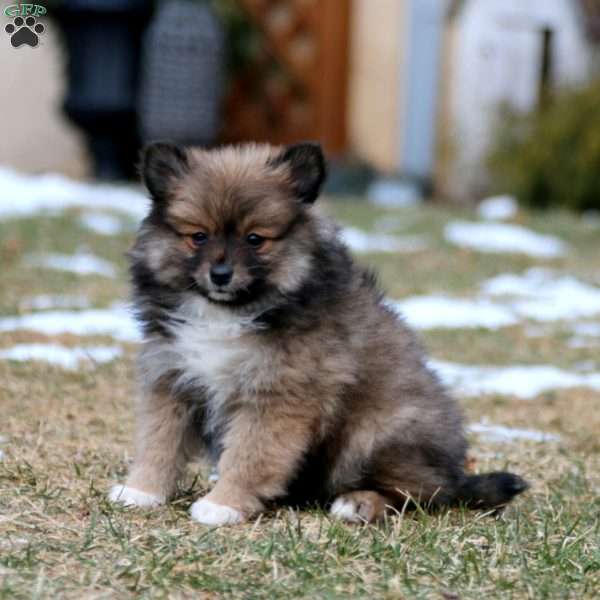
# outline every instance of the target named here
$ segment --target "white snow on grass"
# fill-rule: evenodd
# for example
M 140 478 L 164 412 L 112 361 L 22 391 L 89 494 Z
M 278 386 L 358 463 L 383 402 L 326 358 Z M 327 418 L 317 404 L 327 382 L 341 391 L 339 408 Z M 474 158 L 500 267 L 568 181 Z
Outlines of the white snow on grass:
M 518 206 L 516 199 L 512 196 L 508 195 L 500 195 L 484 199 L 478 206 L 478 216 L 483 219 L 488 220 L 504 220 L 512 218 L 517 214 Z
M 462 221 L 452 221 L 444 228 L 444 236 L 447 241 L 458 246 L 473 249 L 481 252 L 496 253 L 513 253 L 524 254 L 538 258 L 557 258 L 563 256 L 567 251 L 567 246 L 565 242 L 553 236 L 539 234 L 522 226 L 498 223 L 477 223 Z
M 72 255 L 55 253 L 41 254 L 30 254 L 25 257 L 25 261 L 28 266 L 35 267 L 67 271 L 82 275 L 94 274 L 112 278 L 116 276 L 118 272 L 116 265 L 106 260 L 87 252 L 78 251 L 77 253 Z
M 600 323 L 594 322 L 581 322 L 573 324 L 572 330 L 575 335 L 593 338 L 600 338 Z
M 530 429 L 515 428 L 506 426 L 488 423 L 486 419 L 480 422 L 471 424 L 466 428 L 468 432 L 476 434 L 484 440 L 490 442 L 509 442 L 517 440 L 533 441 L 537 442 L 560 441 L 560 436 L 553 434 Z
M 411 326 L 422 330 L 438 328 L 477 328 L 496 329 L 517 324 L 527 319 L 542 322 L 552 322 L 592 317 L 600 314 L 600 288 L 580 281 L 572 276 L 562 275 L 547 269 L 533 268 L 520 275 L 514 274 L 503 274 L 485 281 L 480 286 L 481 294 L 472 298 L 455 298 L 443 295 L 429 295 L 408 297 L 399 301 L 388 300 L 389 305 L 400 312 Z M 573 334 L 580 337 L 600 335 L 600 324 L 582 323 L 574 327 Z M 531 335 L 543 336 L 547 334 L 546 330 L 535 331 L 530 328 L 527 333 Z
M 410 326 L 422 330 L 438 328 L 477 328 L 496 329 L 516 324 L 518 320 L 509 309 L 485 299 L 463 299 L 432 295 L 409 297 L 403 300 L 389 303 L 393 308 L 398 310 Z
M 357 253 L 405 253 L 422 251 L 427 248 L 427 241 L 421 236 L 395 236 L 383 233 L 370 233 L 354 227 L 346 227 L 341 230 L 340 235 L 345 244 L 353 251 Z
M 121 220 L 115 216 L 99 212 L 86 212 L 79 216 L 79 223 L 87 229 L 95 233 L 108 236 L 117 235 L 126 230 Z
M 597 347 L 600 343 L 600 323 L 590 322 L 574 323 L 571 329 L 573 336 L 568 342 L 569 347 L 577 349 L 582 348 Z
M 137 325 L 129 309 L 123 305 L 114 305 L 109 309 L 98 309 L 78 311 L 50 311 L 10 317 L 0 319 L 0 331 L 28 330 L 38 332 L 46 335 L 71 334 L 79 336 L 98 335 L 107 335 L 124 342 L 135 342 L 140 340 L 140 333 Z
M 0 350 L 0 359 L 22 362 L 37 361 L 49 363 L 68 370 L 77 370 L 82 364 L 105 363 L 110 362 L 122 355 L 121 347 L 111 346 L 68 347 L 55 344 L 22 344 Z
M 105 208 L 123 212 L 140 221 L 148 213 L 149 201 L 140 189 L 129 186 L 94 184 L 75 181 L 59 174 L 25 175 L 6 168 L 0 168 L 0 188 L 2 192 L 0 199 L 0 219 L 29 217 L 44 212 L 55 213 L 73 207 L 88 207 L 94 210 Z
M 568 341 L 567 344 L 570 348 L 577 349 L 582 349 L 600 346 L 600 342 L 597 338 L 593 338 L 580 336 L 575 336 Z
M 369 185 L 366 194 L 369 201 L 378 206 L 390 208 L 414 206 L 422 201 L 422 194 L 418 187 L 414 184 L 407 182 L 385 179 L 379 179 Z
M 22 298 L 19 302 L 19 307 L 23 310 L 46 310 L 58 308 L 89 308 L 90 302 L 86 296 L 80 295 L 57 295 L 43 294 L 40 295 Z
M 429 364 L 447 386 L 461 396 L 497 395 L 514 396 L 524 399 L 531 399 L 545 392 L 558 389 L 567 389 L 581 387 L 600 391 L 600 373 L 589 373 L 585 374 L 569 372 L 549 365 L 531 365 L 500 367 L 490 366 L 475 366 L 458 364 L 435 360 L 431 360 Z
M 550 270 L 538 268 L 533 268 L 521 275 L 509 274 L 500 275 L 484 282 L 481 286 L 483 293 L 492 296 L 509 296 L 513 298 L 510 302 L 511 309 L 522 317 L 529 318 L 539 321 L 554 321 L 564 319 L 574 319 L 592 316 L 600 313 L 600 288 L 580 281 L 572 276 L 565 275 L 561 276 Z

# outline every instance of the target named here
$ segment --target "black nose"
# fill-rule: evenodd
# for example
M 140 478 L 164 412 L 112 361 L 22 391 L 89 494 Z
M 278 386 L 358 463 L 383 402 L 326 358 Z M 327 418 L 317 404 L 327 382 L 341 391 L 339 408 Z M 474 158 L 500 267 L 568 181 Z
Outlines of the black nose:
M 210 278 L 213 283 L 220 286 L 227 285 L 231 280 L 233 275 L 233 271 L 232 267 L 226 264 L 218 264 L 212 266 L 210 270 Z

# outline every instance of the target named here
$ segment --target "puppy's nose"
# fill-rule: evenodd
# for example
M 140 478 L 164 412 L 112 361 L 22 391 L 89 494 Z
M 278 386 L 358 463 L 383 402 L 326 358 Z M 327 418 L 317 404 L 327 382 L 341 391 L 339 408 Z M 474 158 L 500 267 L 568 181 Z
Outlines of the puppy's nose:
M 220 286 L 227 285 L 231 281 L 233 274 L 233 268 L 226 264 L 216 264 L 211 267 L 210 272 L 210 278 L 213 283 Z

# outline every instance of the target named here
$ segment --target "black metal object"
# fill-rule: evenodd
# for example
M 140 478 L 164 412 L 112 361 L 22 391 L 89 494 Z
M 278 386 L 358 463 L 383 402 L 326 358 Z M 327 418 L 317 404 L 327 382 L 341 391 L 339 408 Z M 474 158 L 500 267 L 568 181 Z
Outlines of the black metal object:
M 142 35 L 152 11 L 152 3 L 145 0 L 64 0 L 51 10 L 50 15 L 54 17 L 62 32 L 67 51 L 67 91 L 63 107 L 66 114 L 85 134 L 94 163 L 96 177 L 104 179 L 119 179 L 134 176 L 139 142 L 136 119 L 136 109 L 141 42 Z

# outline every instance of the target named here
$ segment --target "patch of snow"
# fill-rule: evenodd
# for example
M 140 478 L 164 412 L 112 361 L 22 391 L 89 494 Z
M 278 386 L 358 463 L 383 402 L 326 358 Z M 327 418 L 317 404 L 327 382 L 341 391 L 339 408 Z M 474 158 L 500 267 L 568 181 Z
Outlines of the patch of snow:
M 581 349 L 600 346 L 600 340 L 593 338 L 582 336 L 574 336 L 566 343 L 570 348 L 577 349 Z
M 524 399 L 531 399 L 542 393 L 553 390 L 582 387 L 600 391 L 600 373 L 590 373 L 586 374 L 574 373 L 547 365 L 532 365 L 500 367 L 463 365 L 436 360 L 432 360 L 429 364 L 445 384 L 460 395 L 469 397 L 473 396 L 494 394 L 512 396 Z
M 20 344 L 10 348 L 0 349 L 0 359 L 22 362 L 36 361 L 45 362 L 70 370 L 77 370 L 81 363 L 89 362 L 96 363 L 107 363 L 122 355 L 122 351 L 119 347 L 111 346 L 69 347 L 55 344 Z
M 581 322 L 573 325 L 572 330 L 575 335 L 594 338 L 600 338 L 600 323 L 592 322 Z
M 124 342 L 135 342 L 140 340 L 140 333 L 137 325 L 129 309 L 123 305 L 117 304 L 109 309 L 99 309 L 79 311 L 50 311 L 10 317 L 0 319 L 0 331 L 30 330 L 35 331 L 48 335 L 56 335 L 66 333 L 79 336 L 94 335 L 107 335 Z
M 79 217 L 79 222 L 82 226 L 95 233 L 108 236 L 117 235 L 123 232 L 124 228 L 121 220 L 115 216 L 99 212 L 86 212 Z
M 90 306 L 90 302 L 88 298 L 82 295 L 53 295 L 43 294 L 24 298 L 20 300 L 19 305 L 22 310 L 45 310 L 57 308 L 86 308 Z
M 369 201 L 376 205 L 384 207 L 401 207 L 414 206 L 420 202 L 422 198 L 422 194 L 417 186 L 411 183 L 388 179 L 379 179 L 369 185 L 366 194 Z
M 582 322 L 580 323 L 575 323 L 572 328 L 573 337 L 568 342 L 568 346 L 575 349 L 595 347 L 600 346 L 600 323 L 590 322 Z
M 574 365 L 575 369 L 580 372 L 584 372 L 589 373 L 595 371 L 597 367 L 595 362 L 590 360 L 586 361 L 583 361 L 578 363 Z
M 95 210 L 102 208 L 110 209 L 126 213 L 138 221 L 145 217 L 148 212 L 149 202 L 141 190 L 130 186 L 123 186 L 85 183 L 72 180 L 60 174 L 27 175 L 5 168 L 0 168 L 0 188 L 2 192 L 0 199 L 0 219 L 29 217 L 44 212 L 55 213 L 71 207 L 88 207 Z
M 449 328 L 481 328 L 494 329 L 514 325 L 526 319 L 542 322 L 579 319 L 600 314 L 600 288 L 580 281 L 571 276 L 561 276 L 550 270 L 538 268 L 533 268 L 520 275 L 505 273 L 481 283 L 481 293 L 473 298 L 454 298 L 442 295 L 412 296 L 399 301 L 388 301 L 389 305 L 403 314 L 410 325 L 418 329 Z M 600 337 L 600 323 L 580 323 L 573 328 L 574 336 Z M 529 337 L 542 337 L 547 335 L 547 329 L 538 327 L 530 327 L 525 331 Z
M 511 274 L 502 274 L 487 280 L 481 284 L 481 288 L 484 293 L 495 296 L 536 296 L 539 290 L 540 284 L 547 282 L 551 277 L 554 272 L 552 270 L 539 268 L 532 268 L 521 275 Z
M 111 278 L 116 276 L 118 271 L 116 265 L 106 260 L 89 253 L 80 251 L 75 254 L 71 255 L 55 253 L 41 254 L 32 254 L 25 257 L 26 264 L 33 267 L 37 267 L 67 271 L 80 275 L 95 274 Z
M 427 242 L 422 236 L 397 236 L 381 233 L 371 233 L 352 227 L 346 227 L 341 230 L 340 235 L 345 244 L 352 250 L 357 253 L 375 253 L 379 252 L 383 253 L 396 252 L 402 253 L 409 252 L 418 252 L 427 248 Z
M 495 329 L 516 324 L 518 321 L 512 312 L 504 307 L 484 299 L 465 299 L 455 298 L 439 295 L 409 297 L 401 301 L 389 303 L 392 307 L 396 309 L 403 315 L 410 326 L 421 330 L 437 328 L 478 328 Z
M 549 321 L 587 317 L 600 314 L 600 288 L 580 281 L 572 276 L 558 276 L 552 271 L 545 269 L 535 268 L 527 271 L 523 275 L 508 274 L 500 275 L 484 282 L 481 287 L 483 293 L 493 296 L 511 296 L 519 299 L 510 301 L 510 306 L 519 316 L 541 321 Z
M 477 223 L 462 221 L 452 221 L 446 225 L 444 232 L 445 239 L 449 242 L 458 246 L 473 249 L 481 252 L 502 253 L 517 253 L 524 254 L 538 258 L 555 258 L 563 256 L 567 250 L 567 246 L 565 242 L 553 236 L 539 234 L 522 226 L 498 223 Z
M 515 198 L 509 195 L 500 195 L 484 199 L 478 206 L 478 216 L 483 219 L 488 220 L 504 220 L 509 219 L 515 216 L 518 210 L 518 204 Z
M 516 440 L 523 440 L 539 442 L 556 441 L 560 441 L 560 436 L 553 434 L 530 429 L 513 428 L 501 425 L 490 424 L 486 420 L 481 422 L 472 424 L 467 427 L 467 431 L 477 434 L 485 440 L 491 442 L 508 442 Z
M 0 461 L 4 460 L 5 456 L 5 455 L 4 451 L 0 449 Z

